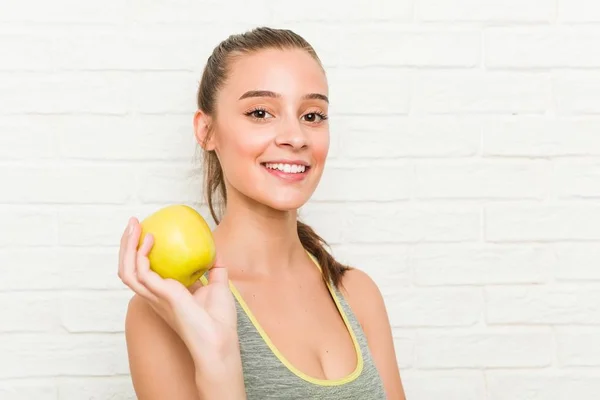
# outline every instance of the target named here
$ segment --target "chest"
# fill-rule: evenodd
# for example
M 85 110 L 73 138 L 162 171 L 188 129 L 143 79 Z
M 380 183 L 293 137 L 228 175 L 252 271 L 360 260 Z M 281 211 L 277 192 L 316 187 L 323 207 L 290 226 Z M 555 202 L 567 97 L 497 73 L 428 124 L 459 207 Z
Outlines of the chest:
M 312 399 L 385 400 L 385 392 L 381 379 L 373 363 L 365 338 L 356 322 L 349 323 L 356 334 L 350 344 L 356 343 L 357 349 L 352 362 L 342 361 L 345 349 L 341 353 L 330 359 L 331 364 L 324 363 L 317 349 L 313 355 L 308 352 L 311 341 L 301 341 L 294 347 L 292 342 L 277 340 L 278 348 L 266 333 L 257 330 L 250 314 L 238 303 L 238 328 L 246 391 L 248 400 L 259 399 Z M 288 329 L 295 329 L 296 324 L 290 323 Z M 341 368 L 335 374 L 335 365 Z M 279 333 L 286 333 L 286 329 L 282 329 Z M 316 349 L 323 348 L 321 343 Z M 354 321 L 351 315 L 349 321 Z
M 316 379 L 325 380 L 343 379 L 356 371 L 359 362 L 358 345 L 347 322 L 347 318 L 340 306 L 337 297 L 324 284 L 296 282 L 279 283 L 276 287 L 259 284 L 237 285 L 236 297 L 244 314 L 241 319 L 245 319 L 250 324 L 249 329 L 255 331 L 266 346 L 266 350 L 273 354 L 280 363 L 297 372 Z

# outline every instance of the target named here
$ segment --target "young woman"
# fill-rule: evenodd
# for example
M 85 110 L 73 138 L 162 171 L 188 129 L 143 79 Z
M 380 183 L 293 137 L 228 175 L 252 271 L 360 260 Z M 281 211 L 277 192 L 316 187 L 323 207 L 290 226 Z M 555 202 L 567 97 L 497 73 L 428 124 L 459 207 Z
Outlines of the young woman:
M 310 199 L 322 175 L 329 147 L 328 106 L 328 84 L 322 65 L 313 48 L 300 36 L 288 30 L 258 28 L 243 34 L 230 36 L 213 50 L 203 74 L 198 93 L 198 110 L 194 117 L 195 135 L 205 154 L 205 189 L 211 212 L 218 224 L 213 232 L 218 253 L 217 264 L 190 289 L 175 281 L 163 279 L 149 269 L 148 255 L 154 239 L 148 234 L 139 248 L 140 228 L 137 218 L 131 218 L 121 240 L 119 276 L 135 293 L 129 305 L 126 320 L 126 337 L 133 384 L 139 400 L 250 399 L 405 399 L 383 297 L 372 279 L 362 271 L 339 264 L 323 246 L 327 244 L 307 225 L 297 220 L 297 210 Z M 222 216 L 216 204 L 224 206 Z

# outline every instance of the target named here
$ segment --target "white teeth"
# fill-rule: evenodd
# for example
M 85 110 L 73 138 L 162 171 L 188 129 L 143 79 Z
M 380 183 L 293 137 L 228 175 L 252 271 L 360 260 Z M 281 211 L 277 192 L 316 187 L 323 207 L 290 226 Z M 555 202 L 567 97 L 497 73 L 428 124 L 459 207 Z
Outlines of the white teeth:
M 286 173 L 301 173 L 305 172 L 306 168 L 304 165 L 289 164 L 277 163 L 266 163 L 265 166 L 270 169 L 274 169 L 279 170 Z

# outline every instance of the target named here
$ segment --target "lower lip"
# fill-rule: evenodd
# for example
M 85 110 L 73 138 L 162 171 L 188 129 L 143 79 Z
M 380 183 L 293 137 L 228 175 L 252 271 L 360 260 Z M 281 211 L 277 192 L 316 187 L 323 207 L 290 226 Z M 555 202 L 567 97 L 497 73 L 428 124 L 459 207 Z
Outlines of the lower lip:
M 311 169 L 307 168 L 306 168 L 304 172 L 298 173 L 288 173 L 275 169 L 270 169 L 263 165 L 263 168 L 272 175 L 289 182 L 297 182 L 302 180 L 306 177 L 308 172 Z

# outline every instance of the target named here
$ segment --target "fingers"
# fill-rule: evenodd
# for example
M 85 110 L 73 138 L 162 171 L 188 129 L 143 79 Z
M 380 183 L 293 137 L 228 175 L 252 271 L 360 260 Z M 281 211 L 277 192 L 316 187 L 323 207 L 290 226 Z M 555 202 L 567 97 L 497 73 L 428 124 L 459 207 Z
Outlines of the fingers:
M 130 235 L 130 230 L 132 226 L 132 220 L 130 219 L 127 226 L 124 230 L 120 241 L 120 245 L 118 257 L 119 260 L 118 265 L 118 277 L 123 280 L 124 264 L 124 259 L 125 251 L 127 247 L 128 239 Z
M 150 263 L 148 257 L 148 255 L 152 247 L 154 238 L 151 234 L 146 234 L 139 249 L 134 256 L 137 267 L 136 274 L 139 281 L 145 288 L 147 290 L 156 296 L 168 299 L 169 293 L 165 286 L 165 281 L 155 272 L 150 269 Z
M 128 226 L 124 235 L 124 240 L 122 240 L 120 262 L 119 269 L 120 267 L 119 275 L 122 281 L 134 291 L 141 296 L 152 302 L 157 302 L 158 300 L 156 296 L 146 287 L 142 284 L 138 278 L 137 269 L 138 269 L 137 262 L 137 247 L 141 230 L 137 219 L 131 217 Z

